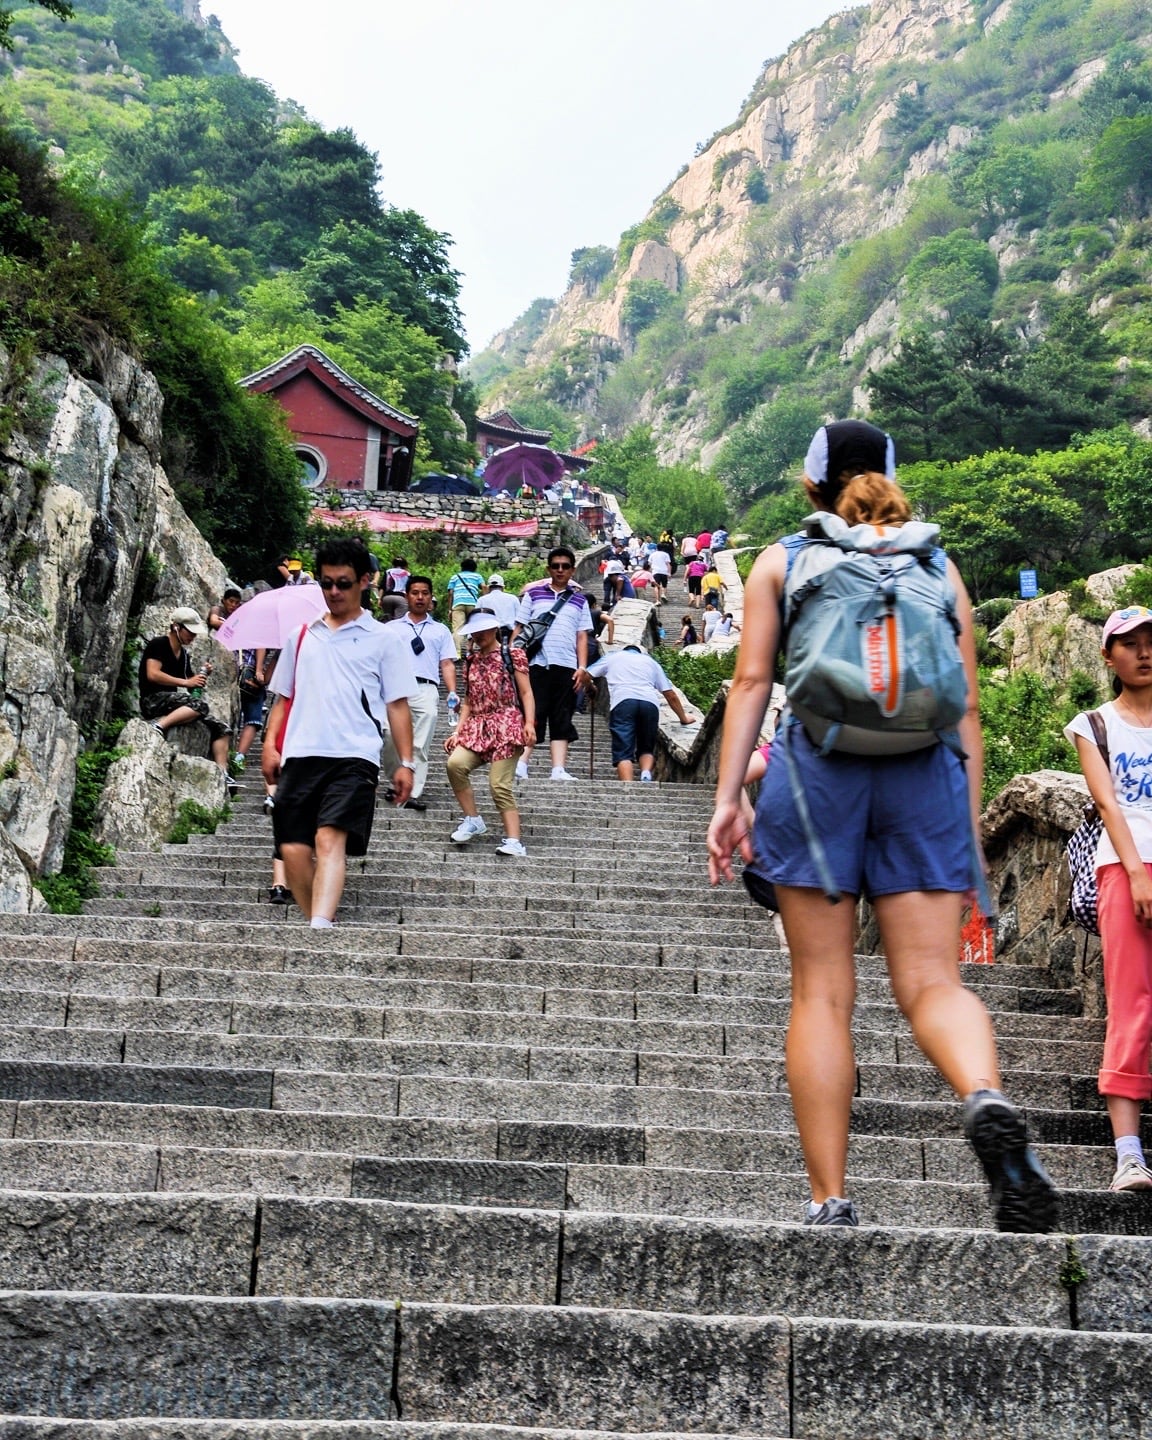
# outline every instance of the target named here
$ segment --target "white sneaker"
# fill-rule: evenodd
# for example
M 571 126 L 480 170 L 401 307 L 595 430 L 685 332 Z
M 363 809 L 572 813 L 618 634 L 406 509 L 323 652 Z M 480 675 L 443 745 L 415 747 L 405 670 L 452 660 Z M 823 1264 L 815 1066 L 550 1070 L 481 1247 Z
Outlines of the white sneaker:
M 1115 1192 L 1152 1190 L 1152 1172 L 1147 1165 L 1143 1164 L 1133 1155 L 1129 1154 L 1119 1164 L 1110 1186 L 1110 1191 Z
M 562 767 L 553 767 L 550 777 L 552 781 L 563 782 L 572 782 L 577 778 Z
M 451 835 L 451 840 L 459 845 L 467 843 L 473 838 L 486 833 L 486 824 L 481 816 L 465 816 L 459 826 Z
M 640 778 L 641 782 L 648 783 L 654 783 L 651 771 L 642 771 Z
M 529 775 L 528 765 L 525 761 L 521 760 L 517 762 L 515 773 L 516 780 L 526 780 Z
M 497 847 L 496 854 L 525 858 L 527 854 L 526 848 L 519 839 L 508 837 Z

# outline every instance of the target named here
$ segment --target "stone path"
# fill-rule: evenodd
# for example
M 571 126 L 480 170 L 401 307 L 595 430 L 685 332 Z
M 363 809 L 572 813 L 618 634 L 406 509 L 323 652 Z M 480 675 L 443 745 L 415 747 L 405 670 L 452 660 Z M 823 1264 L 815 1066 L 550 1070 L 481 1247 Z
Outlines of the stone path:
M 534 776 L 523 788 L 527 863 L 495 856 L 493 835 L 460 850 L 445 841 L 455 819 L 440 771 L 425 815 L 381 809 L 370 855 L 354 865 L 340 927 L 321 935 L 266 905 L 270 835 L 252 783 L 227 828 L 161 854 L 122 853 L 84 917 L 0 917 L 0 1416 L 4 1438 L 404 1437 L 408 1440 L 494 1440 L 587 1432 L 831 1437 L 1141 1436 L 1152 1374 L 1152 1197 L 1108 1195 L 1108 1129 L 1093 1082 L 1102 1029 L 1040 969 L 976 966 L 966 977 L 995 1010 L 1007 1076 L 1062 1187 L 1067 1237 L 998 1236 L 951 1100 L 910 1042 L 873 957 L 862 960 L 851 1169 L 861 1231 L 809 1231 L 797 1224 L 806 1189 L 782 1071 L 788 969 L 769 924 L 736 887 L 710 893 L 702 877 L 706 790 L 585 780 L 565 788 Z M 571 768 L 588 774 L 583 740 Z

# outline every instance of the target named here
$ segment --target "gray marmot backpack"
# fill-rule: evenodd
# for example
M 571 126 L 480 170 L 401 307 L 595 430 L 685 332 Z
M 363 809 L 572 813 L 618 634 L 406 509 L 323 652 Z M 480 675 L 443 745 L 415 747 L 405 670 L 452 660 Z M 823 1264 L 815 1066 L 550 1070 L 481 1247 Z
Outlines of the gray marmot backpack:
M 784 589 L 786 656 L 785 688 L 791 710 L 823 753 L 833 750 L 872 755 L 897 754 L 928 747 L 943 738 L 959 748 L 952 734 L 967 709 L 967 682 L 957 640 L 956 598 L 934 525 L 910 521 L 887 536 L 872 525 L 850 526 L 836 514 L 821 512 L 807 517 L 803 538 L 788 544 L 790 562 Z

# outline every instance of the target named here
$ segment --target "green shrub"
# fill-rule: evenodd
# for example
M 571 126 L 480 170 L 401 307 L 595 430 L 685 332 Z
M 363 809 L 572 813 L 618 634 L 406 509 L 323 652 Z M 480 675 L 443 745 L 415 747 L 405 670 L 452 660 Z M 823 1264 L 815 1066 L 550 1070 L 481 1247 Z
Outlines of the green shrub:
M 1116 608 L 1123 608 L 1130 605 L 1139 605 L 1152 608 L 1152 564 L 1144 563 L 1121 587 L 1116 594 L 1114 604 Z
M 1007 678 L 994 678 L 984 671 L 981 676 L 980 716 L 984 734 L 985 764 L 983 802 L 987 805 L 1015 776 L 1043 769 L 1077 772 L 1077 755 L 1062 734 L 1063 727 L 1078 711 L 1096 703 L 1097 691 L 1091 678 L 1082 674 L 1073 677 L 1065 690 L 1045 683 L 1037 674 L 1020 670 Z
M 680 650 L 662 647 L 654 655 L 674 685 L 683 691 L 693 705 L 706 713 L 710 708 L 724 680 L 730 679 L 734 672 L 737 654 L 736 648 L 723 653 L 690 654 Z
M 973 613 L 975 622 L 990 632 L 998 626 L 1014 609 L 1015 601 L 1009 597 L 996 597 L 985 601 L 973 607 Z
M 54 913 L 80 913 L 83 901 L 97 894 L 97 886 L 91 874 L 92 868 L 114 864 L 115 854 L 112 848 L 95 842 L 91 834 L 98 803 L 110 767 L 116 760 L 129 753 L 126 749 L 103 746 L 83 752 L 77 758 L 71 828 L 65 846 L 62 867 L 59 873 L 40 877 L 35 883 Z
M 231 814 L 231 807 L 227 804 L 215 809 L 210 809 L 192 800 L 185 800 L 179 807 L 172 826 L 166 838 L 168 844 L 185 844 L 191 834 L 214 834 L 219 824 L 227 820 Z
M 1107 617 L 1108 611 L 1088 595 L 1085 580 L 1081 578 L 1072 581 L 1067 588 L 1067 596 L 1070 610 L 1081 618 L 1102 623 Z

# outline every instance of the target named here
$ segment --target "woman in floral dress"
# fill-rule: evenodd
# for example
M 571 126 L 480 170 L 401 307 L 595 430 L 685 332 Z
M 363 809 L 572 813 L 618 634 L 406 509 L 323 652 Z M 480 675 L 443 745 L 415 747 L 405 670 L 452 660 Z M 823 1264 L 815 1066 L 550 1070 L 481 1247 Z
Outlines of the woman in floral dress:
M 535 744 L 535 703 L 528 675 L 528 659 L 523 649 L 510 649 L 501 642 L 499 617 L 481 606 L 473 611 L 459 633 L 476 645 L 463 663 L 468 696 L 461 706 L 458 726 L 444 741 L 449 781 L 465 818 L 451 836 L 453 843 L 465 844 L 488 830 L 479 813 L 471 780 L 472 771 L 488 763 L 490 789 L 503 826 L 504 838 L 496 853 L 521 858 L 526 857 L 514 791 L 515 766 L 525 747 Z

